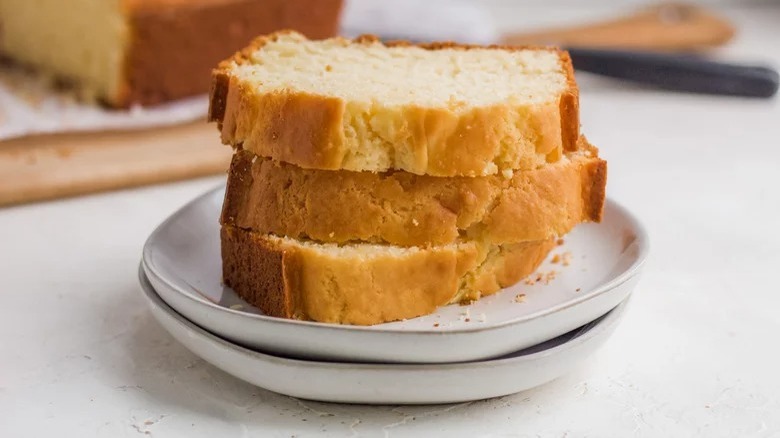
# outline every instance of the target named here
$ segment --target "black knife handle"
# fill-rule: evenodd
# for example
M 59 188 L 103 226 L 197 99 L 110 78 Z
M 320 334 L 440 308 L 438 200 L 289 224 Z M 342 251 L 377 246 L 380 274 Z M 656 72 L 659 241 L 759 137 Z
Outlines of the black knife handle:
M 779 80 L 777 71 L 769 67 L 740 65 L 716 62 L 692 56 L 646 52 L 576 48 L 568 48 L 575 69 L 605 76 L 654 86 L 670 90 L 707 94 L 770 98 L 777 92 Z

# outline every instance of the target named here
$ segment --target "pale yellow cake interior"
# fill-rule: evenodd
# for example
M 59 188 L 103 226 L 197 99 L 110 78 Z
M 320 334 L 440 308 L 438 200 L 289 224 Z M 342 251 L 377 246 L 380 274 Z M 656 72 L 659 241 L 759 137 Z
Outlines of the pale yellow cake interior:
M 121 0 L 0 0 L 0 52 L 24 64 L 40 68 L 43 72 L 70 79 L 77 83 L 86 94 L 113 102 L 119 91 L 125 52 L 129 32 Z
M 324 256 L 331 257 L 335 259 L 353 259 L 360 263 L 378 258 L 388 257 L 403 257 L 419 253 L 423 249 L 417 246 L 405 247 L 387 244 L 378 244 L 361 242 L 357 243 L 341 245 L 335 243 L 323 242 L 318 242 L 307 240 L 301 240 L 285 236 L 267 235 L 265 238 L 276 245 L 303 248 L 314 251 Z M 461 245 L 455 244 L 437 246 L 434 250 L 447 251 L 457 251 L 461 249 Z M 429 248 L 426 250 L 433 250 Z
M 426 107 L 447 107 L 456 111 L 465 106 L 487 106 L 501 102 L 513 104 L 531 104 L 545 102 L 558 96 L 567 86 L 566 74 L 556 52 L 544 50 L 522 50 L 514 51 L 483 49 L 449 49 L 431 50 L 415 47 L 385 47 L 379 43 L 369 44 L 350 44 L 345 40 L 307 41 L 297 35 L 285 35 L 267 44 L 252 55 L 251 62 L 237 67 L 233 73 L 244 80 L 255 82 L 260 91 L 287 89 L 331 96 L 337 96 L 353 102 L 380 102 L 385 106 L 417 104 Z

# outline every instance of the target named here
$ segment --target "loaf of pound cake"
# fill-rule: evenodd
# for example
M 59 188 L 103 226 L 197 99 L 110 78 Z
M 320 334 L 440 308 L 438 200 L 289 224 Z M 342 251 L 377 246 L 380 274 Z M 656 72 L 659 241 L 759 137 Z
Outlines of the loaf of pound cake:
M 216 64 L 257 35 L 285 28 L 294 28 L 314 39 L 336 35 L 343 0 L 0 0 L 0 54 L 20 64 L 33 67 L 78 86 L 80 90 L 113 107 L 127 107 L 133 104 L 150 105 L 208 92 L 210 72 Z
M 378 172 L 394 169 L 436 176 L 480 176 L 500 173 L 507 170 L 532 169 L 560 159 L 564 152 L 576 149 L 579 136 L 578 93 L 568 53 L 546 48 L 477 47 L 444 42 L 417 46 L 406 42 L 384 43 L 371 36 L 310 41 L 298 33 L 287 31 L 261 37 L 214 70 L 209 120 L 218 122 L 224 144 L 237 145 L 260 156 L 312 169 L 366 171 Z

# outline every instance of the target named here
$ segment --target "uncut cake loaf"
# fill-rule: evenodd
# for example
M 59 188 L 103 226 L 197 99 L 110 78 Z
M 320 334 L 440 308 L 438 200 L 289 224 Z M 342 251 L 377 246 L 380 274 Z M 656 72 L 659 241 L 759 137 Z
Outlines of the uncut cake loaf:
M 473 301 L 508 287 L 534 272 L 561 237 L 581 222 L 600 221 L 605 197 L 606 162 L 598 157 L 598 150 L 579 135 L 578 92 L 567 53 L 552 49 L 462 46 L 450 43 L 422 45 L 380 42 L 375 38 L 308 40 L 296 32 L 284 31 L 261 37 L 214 70 L 209 119 L 217 122 L 223 142 L 235 148 L 221 218 L 223 281 L 243 298 L 270 316 L 334 323 L 368 325 L 426 315 L 443 305 Z
M 216 63 L 258 34 L 291 27 L 315 38 L 329 37 L 336 33 L 343 0 L 0 0 L 0 54 L 20 64 L 33 67 L 79 86 L 81 91 L 114 107 L 126 107 L 133 104 L 150 105 L 208 92 L 209 84 L 208 74 Z
M 286 31 L 256 39 L 252 44 L 222 64 L 214 71 L 209 119 L 219 123 L 223 143 L 239 146 L 258 155 L 312 169 L 367 171 L 378 172 L 392 169 L 437 176 L 480 176 L 518 169 L 532 169 L 560 159 L 564 151 L 576 149 L 579 135 L 578 94 L 569 54 L 555 49 L 482 47 L 442 43 L 415 46 L 405 42 L 383 43 L 368 35 L 352 40 L 337 38 L 311 42 L 297 32 Z

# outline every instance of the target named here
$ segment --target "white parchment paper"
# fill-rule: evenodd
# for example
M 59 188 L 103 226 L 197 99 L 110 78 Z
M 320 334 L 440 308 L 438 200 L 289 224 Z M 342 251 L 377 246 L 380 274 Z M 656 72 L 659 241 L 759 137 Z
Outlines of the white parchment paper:
M 88 104 L 78 100 L 75 91 L 54 87 L 52 81 L 42 76 L 12 66 L 2 65 L 0 69 L 0 141 L 28 135 L 85 131 L 118 130 L 146 128 L 180 124 L 205 118 L 208 104 L 206 95 L 186 99 L 150 108 L 135 107 L 125 110 L 109 109 L 96 104 Z

